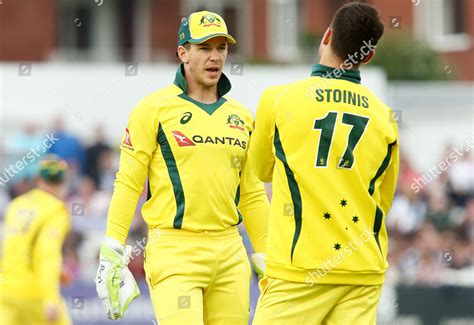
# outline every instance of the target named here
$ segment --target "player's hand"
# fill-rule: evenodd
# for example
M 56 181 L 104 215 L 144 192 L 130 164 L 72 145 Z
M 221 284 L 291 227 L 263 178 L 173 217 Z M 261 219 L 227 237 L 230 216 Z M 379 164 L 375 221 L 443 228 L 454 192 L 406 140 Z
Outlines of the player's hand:
M 54 304 L 47 303 L 45 306 L 45 317 L 48 323 L 55 323 L 59 318 L 59 309 L 58 305 Z
M 262 253 L 254 253 L 250 255 L 251 262 L 254 270 L 257 274 L 259 280 L 263 278 L 266 267 L 264 259 L 265 255 Z
M 140 295 L 140 291 L 134 278 L 127 266 L 130 259 L 132 246 L 122 246 L 119 242 L 112 238 L 106 238 L 102 243 L 100 251 L 100 262 L 95 281 L 96 285 L 96 289 L 99 297 L 102 301 L 106 309 L 108 317 L 113 320 L 121 318 L 124 314 L 131 301 Z

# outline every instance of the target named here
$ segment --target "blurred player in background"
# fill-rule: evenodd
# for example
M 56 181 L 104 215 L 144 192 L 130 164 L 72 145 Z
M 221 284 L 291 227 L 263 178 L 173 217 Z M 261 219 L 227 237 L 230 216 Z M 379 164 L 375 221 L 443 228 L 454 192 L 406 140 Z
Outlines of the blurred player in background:
M 39 175 L 36 188 L 14 199 L 10 204 L 6 213 L 3 248 L 3 279 L 0 279 L 0 324 L 4 325 L 43 324 L 71 324 L 65 303 L 60 294 L 60 282 L 62 266 L 62 246 L 66 235 L 70 229 L 70 217 L 63 201 L 66 193 L 66 184 L 65 179 L 67 168 L 66 162 L 59 159 L 54 155 L 48 155 L 40 163 Z
M 274 181 L 271 208 L 265 278 L 259 282 L 262 290 L 253 324 L 375 324 L 377 306 L 381 293 L 385 272 L 388 266 L 386 259 L 388 242 L 384 221 L 392 202 L 398 175 L 398 128 L 391 109 L 361 84 L 359 66 L 371 60 L 375 52 L 375 46 L 382 35 L 384 28 L 376 9 L 364 3 L 350 3 L 339 9 L 324 36 L 319 49 L 320 63 L 313 67 L 311 77 L 288 85 L 268 88 L 263 94 L 257 111 L 255 131 L 253 135 L 249 156 L 255 166 L 257 176 L 264 182 Z
M 98 294 L 105 304 L 109 318 L 116 319 L 121 317 L 129 304 L 139 293 L 134 280 L 126 265 L 130 248 L 124 246 L 135 209 L 145 181 L 148 175 L 148 199 L 141 212 L 149 227 L 148 239 L 145 254 L 145 270 L 155 313 L 160 324 L 247 324 L 249 315 L 249 292 L 251 269 L 237 227 L 243 220 L 255 251 L 251 258 L 259 273 L 263 269 L 263 255 L 266 245 L 268 202 L 263 185 L 255 176 L 246 157 L 252 126 L 252 115 L 242 104 L 223 96 L 231 90 L 230 80 L 222 73 L 228 50 L 228 44 L 237 42 L 229 35 L 223 18 L 211 12 L 203 11 L 193 13 L 182 20 L 178 35 L 178 55 L 182 63 L 177 70 L 173 84 L 148 96 L 132 111 L 122 144 L 120 166 L 109 211 L 106 238 L 101 246 L 100 263 L 96 281 Z

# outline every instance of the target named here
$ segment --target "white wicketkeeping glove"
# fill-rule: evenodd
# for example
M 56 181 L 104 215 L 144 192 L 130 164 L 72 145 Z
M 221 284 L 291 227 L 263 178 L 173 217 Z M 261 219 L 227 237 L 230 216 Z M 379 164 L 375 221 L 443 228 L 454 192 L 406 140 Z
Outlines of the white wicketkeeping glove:
M 264 277 L 264 273 L 266 269 L 265 261 L 264 260 L 265 254 L 261 253 L 254 253 L 250 255 L 251 262 L 254 270 L 257 274 L 259 280 L 263 278 Z
M 140 291 L 134 278 L 127 266 L 130 259 L 132 248 L 131 246 L 123 246 L 116 240 L 112 238 L 105 238 L 102 243 L 100 251 L 100 262 L 95 281 L 97 293 L 104 305 L 109 319 L 115 320 L 122 317 L 131 301 L 140 295 Z

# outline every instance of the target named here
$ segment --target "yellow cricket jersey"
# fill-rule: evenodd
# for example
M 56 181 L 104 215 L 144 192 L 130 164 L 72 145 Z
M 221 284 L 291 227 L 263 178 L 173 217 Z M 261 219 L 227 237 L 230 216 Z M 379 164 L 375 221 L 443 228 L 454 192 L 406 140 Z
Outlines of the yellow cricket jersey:
M 386 260 L 388 240 L 384 221 L 392 202 L 398 175 L 398 128 L 391 109 L 360 83 L 360 72 L 355 70 L 337 70 L 321 65 L 314 65 L 311 77 L 288 85 L 271 87 L 263 93 L 257 112 L 255 129 L 249 153 L 258 177 L 265 182 L 273 181 L 273 195 L 269 220 L 268 248 L 266 258 L 268 276 L 295 282 L 374 285 L 383 283 L 384 273 L 388 265 Z
M 61 298 L 60 293 L 60 277 L 62 266 L 62 256 L 61 251 L 64 239 L 70 228 L 70 219 L 67 209 L 63 202 L 44 190 L 34 189 L 18 197 L 11 202 L 7 210 L 4 228 L 3 257 L 3 278 L 0 282 L 0 292 L 2 292 L 2 300 L 6 297 L 15 297 L 29 299 L 42 299 L 46 302 L 59 303 Z
M 245 107 L 236 101 L 222 96 L 229 91 L 231 86 L 227 78 L 223 73 L 218 83 L 219 100 L 213 104 L 203 104 L 187 96 L 184 68 L 181 64 L 177 71 L 175 80 L 173 84 L 146 97 L 131 113 L 121 147 L 120 167 L 116 177 L 114 192 L 108 215 L 107 235 L 124 244 L 136 205 L 146 179 L 148 176 L 148 198 L 142 209 L 142 214 L 147 224 L 152 227 L 182 229 L 193 231 L 223 230 L 239 224 L 243 219 L 255 250 L 262 253 L 265 249 L 269 205 L 263 185 L 256 177 L 246 157 L 253 122 L 251 114 Z

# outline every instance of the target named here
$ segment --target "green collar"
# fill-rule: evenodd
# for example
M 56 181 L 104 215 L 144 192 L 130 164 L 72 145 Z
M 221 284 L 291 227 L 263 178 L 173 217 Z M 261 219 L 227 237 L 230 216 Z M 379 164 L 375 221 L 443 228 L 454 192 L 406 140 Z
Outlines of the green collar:
M 210 115 L 218 109 L 227 100 L 223 96 L 229 92 L 231 88 L 231 83 L 227 77 L 223 72 L 220 78 L 217 85 L 217 89 L 219 98 L 215 103 L 210 104 L 202 103 L 196 100 L 189 97 L 186 92 L 187 90 L 187 84 L 186 80 L 184 76 L 184 65 L 181 63 L 177 70 L 174 82 L 174 84 L 180 88 L 184 92 L 177 96 L 189 101 L 201 108 L 205 111 Z
M 347 70 L 341 69 L 343 68 L 338 69 L 320 64 L 315 64 L 312 68 L 311 76 L 317 76 L 325 78 L 336 79 L 341 79 L 349 81 L 355 83 L 360 84 L 361 81 L 360 72 L 359 70 Z M 339 71 L 338 74 L 334 72 Z
M 227 101 L 224 97 L 220 97 L 215 103 L 209 104 L 203 103 L 196 100 L 190 97 L 184 92 L 178 95 L 178 97 L 179 97 L 190 102 L 194 104 L 202 109 L 210 115 L 211 115 L 223 104 Z

